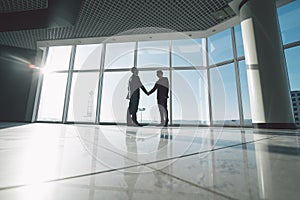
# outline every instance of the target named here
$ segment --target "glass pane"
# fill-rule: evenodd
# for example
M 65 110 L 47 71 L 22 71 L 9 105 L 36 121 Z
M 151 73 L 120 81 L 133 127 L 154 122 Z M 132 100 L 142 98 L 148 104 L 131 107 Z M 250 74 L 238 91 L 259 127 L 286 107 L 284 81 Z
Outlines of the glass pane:
M 239 116 L 238 105 L 237 92 L 235 74 L 234 65 L 232 64 L 222 66 L 210 69 L 211 83 L 211 89 L 212 109 L 213 123 L 219 125 L 239 125 Z
M 244 60 L 239 62 L 239 70 L 241 89 L 242 100 L 244 119 L 244 125 L 248 125 L 246 126 L 252 125 L 252 120 L 250 104 L 250 100 L 248 87 L 248 83 L 246 67 L 245 61 Z
M 298 41 L 300 40 L 300 33 L 299 35 L 300 29 L 300 22 L 299 18 L 300 8 L 300 1 L 294 1 L 292 2 L 279 8 L 278 9 L 278 16 L 282 35 L 283 43 L 285 44 L 293 42 Z
M 74 64 L 74 69 L 77 70 L 99 69 L 100 69 L 100 62 L 102 49 L 102 45 L 100 44 L 93 44 L 91 45 L 77 45 L 76 50 L 76 52 Z
M 63 110 L 64 104 L 65 95 L 67 79 L 68 74 L 66 73 L 50 73 L 44 75 L 40 101 L 38 116 L 38 120 L 43 121 L 62 121 Z
M 137 65 L 139 68 L 156 67 L 169 67 L 169 41 L 148 41 L 146 42 L 138 42 Z
M 241 25 L 238 25 L 234 27 L 235 37 L 236 41 L 237 55 L 239 57 L 244 56 L 244 51 L 243 42 L 242 38 Z
M 93 72 L 83 72 L 81 73 L 73 73 L 71 91 L 69 108 L 68 113 L 68 121 L 83 122 L 94 122 L 96 114 L 97 100 L 99 77 L 99 73 Z
M 300 60 L 300 56 L 299 58 L 300 52 L 300 46 L 292 48 L 290 48 L 285 50 L 285 54 L 287 65 L 288 74 L 290 83 L 290 87 L 291 91 L 298 90 L 300 90 L 300 64 L 299 66 Z
M 117 43 L 107 44 L 106 46 L 105 65 L 105 69 L 109 69 L 126 68 L 130 68 L 134 66 L 134 54 L 135 44 L 137 43 L 132 42 L 130 43 Z
M 173 73 L 173 88 L 172 92 L 173 112 L 173 124 L 209 124 L 209 113 L 207 83 L 207 79 L 206 70 L 174 70 Z
M 128 81 L 131 74 L 130 72 L 104 72 L 103 86 L 101 104 L 100 117 L 100 121 L 103 122 L 112 122 L 125 123 L 126 121 L 126 117 L 128 105 L 128 100 L 126 99 L 128 88 Z
M 146 110 L 142 111 L 138 111 L 137 115 L 138 119 L 139 122 L 146 123 L 157 124 L 161 122 L 160 117 L 159 111 L 157 103 L 157 91 L 156 91 L 152 94 L 149 96 L 145 95 L 144 92 L 141 91 L 140 101 L 139 106 L 139 108 L 144 109 Z M 143 72 L 145 71 L 139 73 L 140 77 L 140 78 L 144 86 L 146 87 L 147 91 L 150 91 L 153 87 L 158 79 L 156 75 L 156 71 L 149 71 Z M 163 71 L 163 76 L 168 78 L 169 79 L 169 83 L 170 85 L 169 72 L 170 71 Z M 170 114 L 170 104 L 168 99 L 168 114 Z
M 69 68 L 69 64 L 72 46 L 59 46 L 57 47 L 50 47 L 49 49 L 46 63 L 45 68 L 48 71 L 64 70 L 68 70 Z
M 205 54 L 203 53 L 202 44 L 202 39 L 196 39 L 194 40 L 190 39 L 187 39 L 183 40 L 176 40 L 172 41 L 172 65 L 173 67 L 192 66 L 203 66 L 203 65 L 205 58 Z
M 218 63 L 224 61 L 228 60 L 233 59 L 233 55 L 232 44 L 230 29 L 228 29 L 224 31 L 216 34 L 208 38 L 208 45 L 209 63 L 210 65 Z

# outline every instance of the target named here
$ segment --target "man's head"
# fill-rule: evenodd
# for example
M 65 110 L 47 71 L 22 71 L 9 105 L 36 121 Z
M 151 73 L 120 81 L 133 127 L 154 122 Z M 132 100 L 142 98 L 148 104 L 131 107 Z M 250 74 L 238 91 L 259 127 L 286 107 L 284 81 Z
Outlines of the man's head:
M 132 67 L 131 70 L 131 71 L 134 75 L 138 75 L 139 72 L 137 68 L 136 67 Z
M 162 70 L 157 70 L 156 72 L 157 74 L 158 79 L 159 78 L 163 77 L 163 73 Z

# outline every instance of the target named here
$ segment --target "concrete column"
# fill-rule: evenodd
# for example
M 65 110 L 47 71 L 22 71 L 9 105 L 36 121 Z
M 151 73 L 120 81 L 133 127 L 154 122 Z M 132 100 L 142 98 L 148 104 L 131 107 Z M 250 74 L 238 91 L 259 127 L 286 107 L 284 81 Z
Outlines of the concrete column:
M 274 0 L 243 0 L 239 6 L 242 32 L 247 70 L 248 83 L 249 87 L 251 109 L 252 115 L 252 121 L 255 127 L 262 128 L 296 128 L 293 115 L 289 84 L 286 67 L 280 30 L 277 15 L 276 6 Z

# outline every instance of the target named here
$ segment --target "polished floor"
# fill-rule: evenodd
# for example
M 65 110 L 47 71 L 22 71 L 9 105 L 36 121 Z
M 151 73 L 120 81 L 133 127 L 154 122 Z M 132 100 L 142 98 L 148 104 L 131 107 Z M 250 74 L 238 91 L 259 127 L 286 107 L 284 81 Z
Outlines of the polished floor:
M 166 128 L 150 127 L 103 126 L 83 125 L 41 124 L 37 123 L 2 129 L 0 131 L 0 199 L 45 200 L 51 199 L 60 200 L 70 199 L 74 200 L 119 199 L 123 200 L 136 199 L 140 200 L 147 199 L 168 199 L 172 200 L 181 199 L 300 199 L 300 130 L 265 130 L 259 129 L 219 128 L 173 127 Z

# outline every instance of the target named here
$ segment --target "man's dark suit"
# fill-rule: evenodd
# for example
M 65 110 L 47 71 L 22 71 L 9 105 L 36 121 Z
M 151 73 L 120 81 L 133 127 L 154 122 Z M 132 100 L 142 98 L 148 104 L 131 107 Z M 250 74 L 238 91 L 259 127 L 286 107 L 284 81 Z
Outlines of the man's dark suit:
M 160 114 L 161 120 L 161 125 L 167 125 L 169 120 L 168 119 L 168 114 L 167 103 L 169 96 L 168 97 L 169 89 L 169 82 L 167 78 L 165 77 L 161 77 L 156 83 L 152 89 L 149 93 L 149 95 L 153 93 L 156 89 L 157 91 L 157 100 Z
M 140 76 L 134 75 L 133 74 L 129 80 L 128 91 L 127 99 L 129 99 L 130 100 L 127 115 L 127 125 L 130 125 L 134 123 L 134 124 L 139 125 L 138 121 L 137 123 L 137 118 L 136 114 L 138 110 L 138 108 L 140 97 L 140 88 L 145 92 L 143 93 L 147 94 L 147 92 L 145 88 L 142 84 L 139 77 Z

